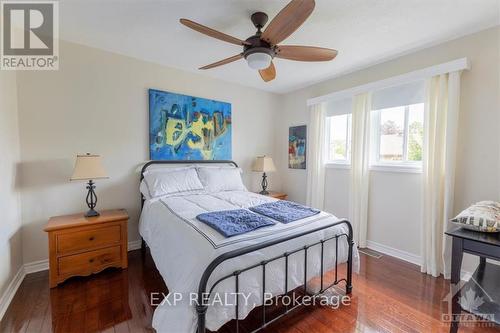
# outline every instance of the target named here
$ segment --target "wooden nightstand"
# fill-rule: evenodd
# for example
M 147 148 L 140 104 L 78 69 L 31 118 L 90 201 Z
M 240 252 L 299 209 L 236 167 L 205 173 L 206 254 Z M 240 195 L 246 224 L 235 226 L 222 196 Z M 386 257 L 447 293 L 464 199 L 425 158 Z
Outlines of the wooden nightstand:
M 265 195 L 268 196 L 282 200 L 286 200 L 288 196 L 287 195 L 286 193 L 279 192 L 273 191 L 269 191 L 269 194 Z
M 51 289 L 68 278 L 74 276 L 84 276 L 99 272 L 108 267 L 119 267 L 124 268 L 128 267 L 127 248 L 127 231 L 128 213 L 123 209 L 102 211 L 100 216 L 85 218 L 84 213 L 50 218 L 44 231 L 48 232 L 49 244 L 49 261 L 50 271 L 49 282 Z

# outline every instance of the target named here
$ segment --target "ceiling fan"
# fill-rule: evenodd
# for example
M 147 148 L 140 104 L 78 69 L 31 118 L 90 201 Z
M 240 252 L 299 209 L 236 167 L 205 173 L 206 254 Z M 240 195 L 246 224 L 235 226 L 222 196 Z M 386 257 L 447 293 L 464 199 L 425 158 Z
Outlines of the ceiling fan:
M 243 46 L 243 52 L 233 56 L 199 68 L 203 70 L 209 69 L 223 65 L 245 58 L 250 68 L 259 70 L 260 75 L 265 82 L 273 80 L 276 76 L 276 70 L 272 61 L 274 57 L 291 60 L 315 62 L 316 61 L 328 61 L 334 59 L 337 54 L 336 50 L 325 48 L 309 46 L 287 45 L 278 45 L 302 25 L 312 12 L 315 6 L 315 0 L 292 0 L 287 6 L 283 8 L 267 26 L 264 31 L 260 31 L 266 24 L 268 20 L 268 15 L 262 12 L 257 12 L 251 15 L 251 21 L 257 29 L 256 33 L 245 40 L 242 40 L 184 18 L 180 19 L 180 23 L 194 30 L 214 38 L 237 45 Z

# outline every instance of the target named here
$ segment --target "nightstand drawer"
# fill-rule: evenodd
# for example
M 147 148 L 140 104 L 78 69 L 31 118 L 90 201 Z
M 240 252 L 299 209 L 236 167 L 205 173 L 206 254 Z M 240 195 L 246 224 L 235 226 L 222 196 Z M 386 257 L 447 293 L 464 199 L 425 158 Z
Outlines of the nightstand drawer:
M 101 246 L 112 245 L 120 242 L 121 238 L 121 230 L 120 225 L 116 225 L 112 226 L 64 233 L 57 235 L 57 253 L 62 254 L 82 250 L 86 250 Z
M 88 252 L 58 258 L 58 274 L 63 276 L 65 275 L 80 274 L 85 275 L 97 272 L 105 268 L 114 264 L 120 263 L 121 259 L 121 245 L 111 247 Z

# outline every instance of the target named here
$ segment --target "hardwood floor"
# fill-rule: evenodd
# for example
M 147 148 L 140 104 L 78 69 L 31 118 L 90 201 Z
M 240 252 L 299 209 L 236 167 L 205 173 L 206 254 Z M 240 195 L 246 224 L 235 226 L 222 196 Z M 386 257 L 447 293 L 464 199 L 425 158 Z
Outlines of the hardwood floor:
M 38 333 L 53 332 L 104 332 L 108 333 L 137 332 L 154 332 L 151 326 L 151 320 L 154 309 L 150 304 L 149 296 L 151 292 L 166 292 L 167 290 L 149 254 L 142 258 L 140 251 L 131 251 L 129 255 L 129 268 L 125 270 L 109 269 L 93 277 L 73 278 L 54 289 L 48 288 L 48 271 L 27 275 L 0 324 L 0 332 L 34 332 Z M 418 267 L 385 255 L 379 259 L 361 254 L 361 270 L 359 275 L 355 274 L 353 283 L 354 289 L 351 305 L 334 310 L 328 307 L 314 306 L 302 308 L 265 329 L 264 332 L 294 333 L 331 332 L 447 332 L 450 328 L 441 321 L 442 312 L 446 312 L 446 304 L 443 300 L 448 292 L 448 282 L 440 278 L 434 278 L 420 273 Z M 500 332 L 500 327 L 481 327 L 477 326 L 459 328 L 459 332 Z M 243 323 L 242 333 L 250 330 L 253 322 L 259 318 L 254 310 Z M 220 332 L 232 332 L 232 323 L 228 323 Z

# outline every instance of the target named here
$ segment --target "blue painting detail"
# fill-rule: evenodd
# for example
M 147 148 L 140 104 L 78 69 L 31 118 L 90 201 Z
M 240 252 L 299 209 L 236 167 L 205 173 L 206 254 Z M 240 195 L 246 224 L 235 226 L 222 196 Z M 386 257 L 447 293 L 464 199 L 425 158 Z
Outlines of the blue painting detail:
M 149 106 L 150 128 L 149 132 L 150 142 L 150 160 L 232 160 L 231 104 L 223 102 L 196 97 L 149 89 Z
M 288 150 L 289 156 L 289 168 L 294 169 L 306 169 L 306 150 L 307 130 L 306 125 L 289 127 L 289 146 Z

